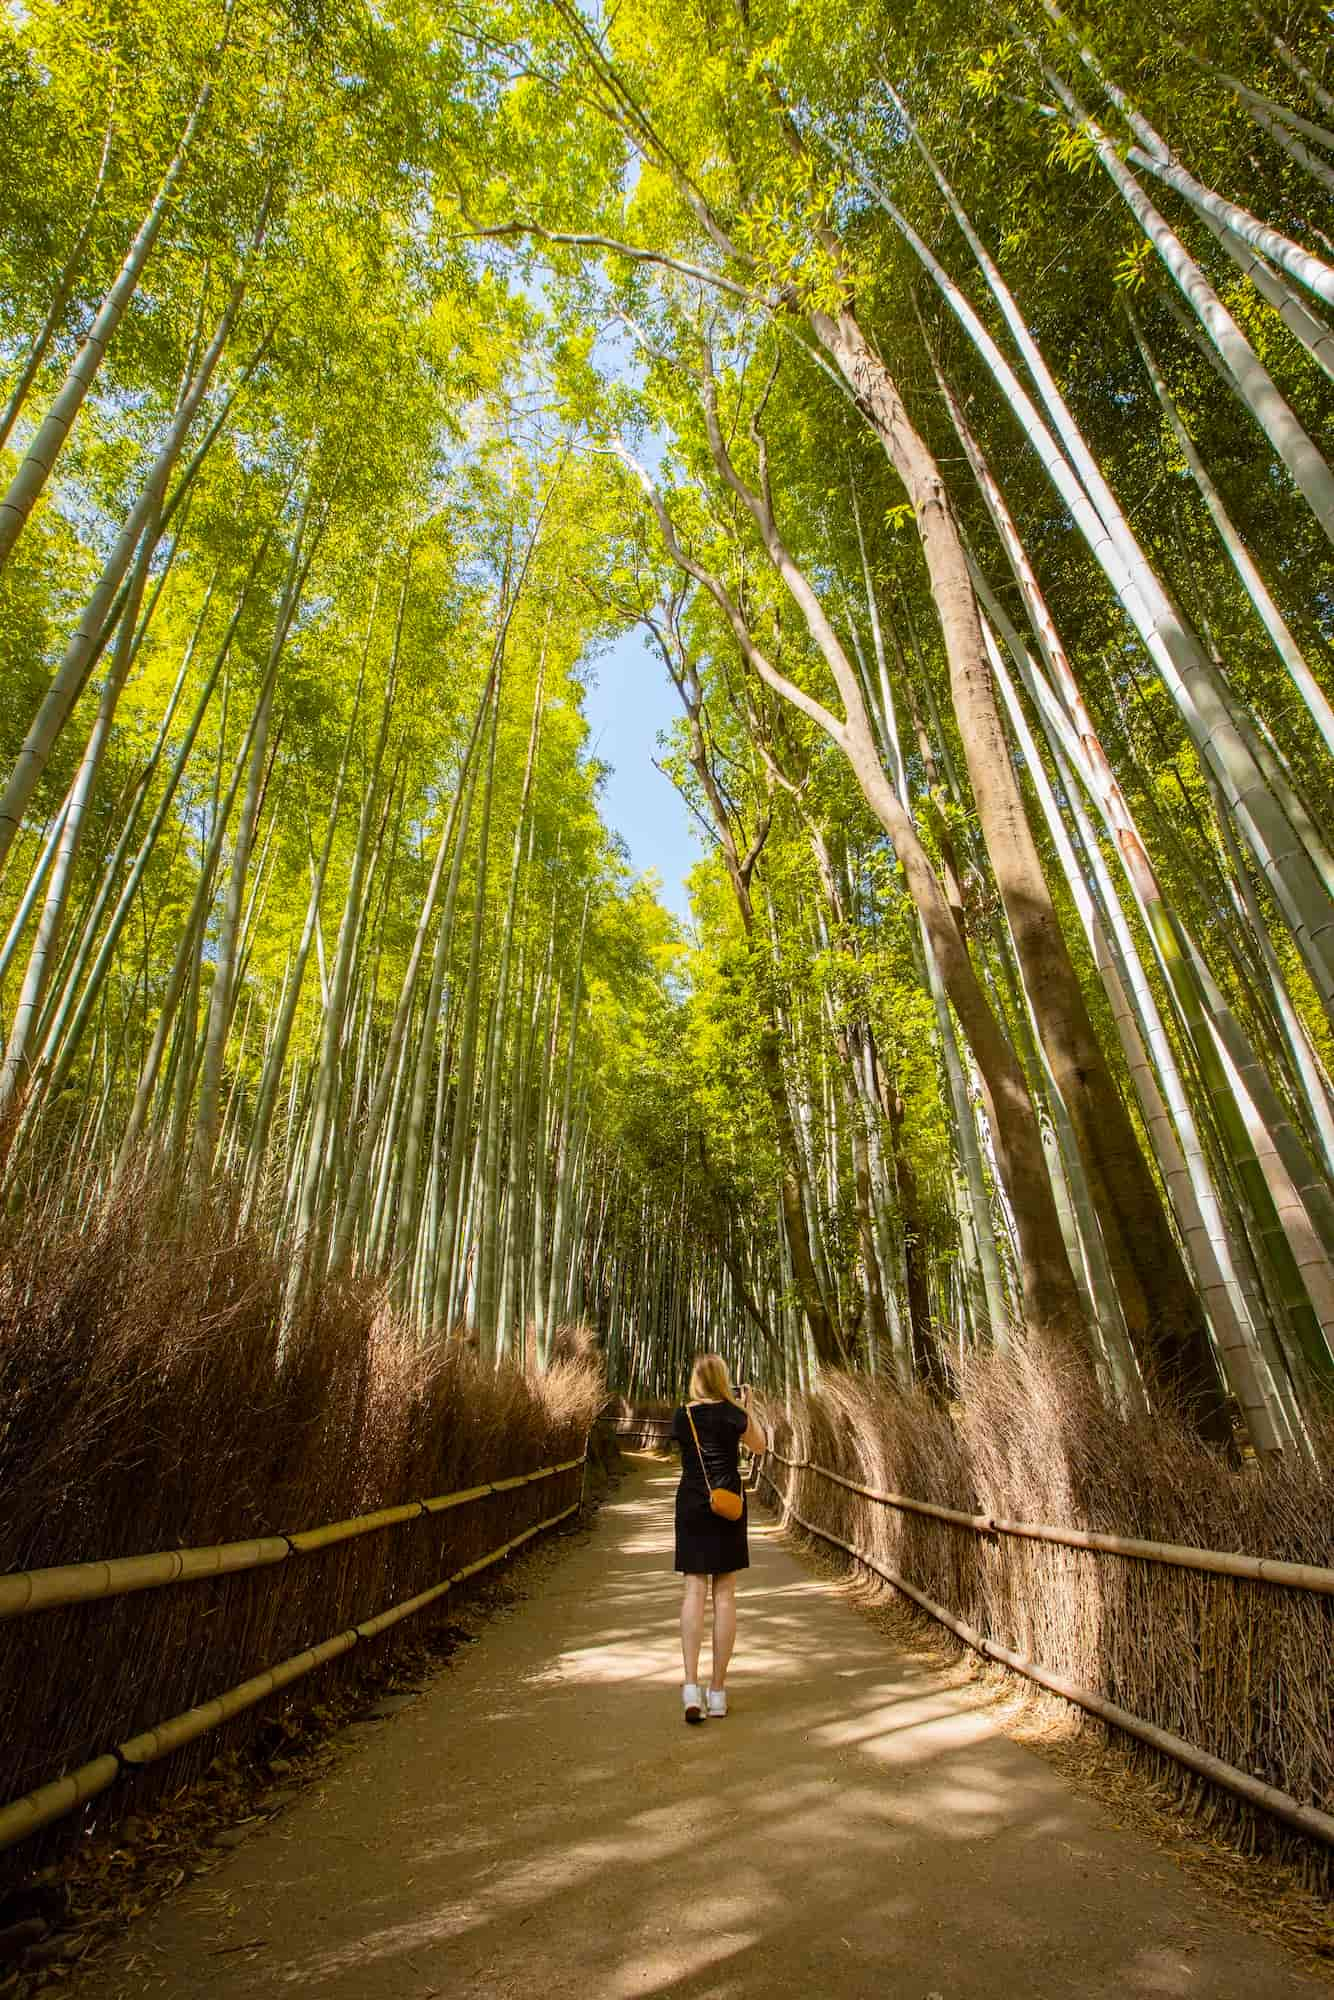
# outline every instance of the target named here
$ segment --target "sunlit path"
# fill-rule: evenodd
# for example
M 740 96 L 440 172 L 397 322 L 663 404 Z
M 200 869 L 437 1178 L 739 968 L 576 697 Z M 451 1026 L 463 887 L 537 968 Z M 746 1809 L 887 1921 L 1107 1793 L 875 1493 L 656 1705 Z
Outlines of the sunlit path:
M 788 1994 L 939 2000 L 1126 1996 L 1271 2000 L 1321 1992 L 1259 1939 L 1224 1926 L 1171 1864 L 1107 1821 L 1045 1765 L 919 1667 L 901 1662 L 831 1587 L 812 1579 L 769 1529 L 753 1526 L 731 1717 L 690 1731 L 677 1718 L 676 1585 L 669 1572 L 673 1468 L 641 1457 L 587 1542 L 556 1567 L 539 1595 L 492 1625 L 420 1702 L 374 1731 L 341 1769 L 133 1937 L 80 1993 L 238 1996 L 309 1994 L 339 1999 L 616 2000 L 645 1995 L 721 2000 Z
M 39 2000 L 58 1984 L 133 1995 L 832 1994 L 880 2000 L 1293 1993 L 1334 1968 L 1334 1 L 752 0 L 7 0 L 0 25 L 0 2000 Z M 994 1701 L 760 1531 L 726 1726 L 681 1726 L 668 1468 L 646 1458 L 598 1525 L 568 1531 L 618 1436 L 660 1440 L 682 1399 L 705 1408 L 690 1573 L 735 1563 L 703 1492 L 744 1436 L 786 1521 L 898 1591 L 980 1656 L 1146 1749 L 1166 1796 L 1016 1747 Z M 369 1714 L 452 1593 L 545 1537 L 522 1603 L 392 1712 Z M 1133 1818 L 1145 1848 L 1065 1789 L 1067 1777 Z M 121 1916 L 187 1898 L 125 1938 Z

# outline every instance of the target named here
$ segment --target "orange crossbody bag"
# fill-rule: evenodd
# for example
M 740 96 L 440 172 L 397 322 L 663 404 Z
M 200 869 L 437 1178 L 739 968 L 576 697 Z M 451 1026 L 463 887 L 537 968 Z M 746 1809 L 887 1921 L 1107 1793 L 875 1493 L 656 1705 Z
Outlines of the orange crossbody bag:
M 686 1412 L 699 1458 L 702 1472 L 708 1492 L 710 1508 L 714 1513 L 727 1520 L 735 1522 L 741 1519 L 744 1507 L 743 1496 L 726 1488 L 715 1488 L 710 1484 L 706 1464 L 691 1409 L 687 1403 Z

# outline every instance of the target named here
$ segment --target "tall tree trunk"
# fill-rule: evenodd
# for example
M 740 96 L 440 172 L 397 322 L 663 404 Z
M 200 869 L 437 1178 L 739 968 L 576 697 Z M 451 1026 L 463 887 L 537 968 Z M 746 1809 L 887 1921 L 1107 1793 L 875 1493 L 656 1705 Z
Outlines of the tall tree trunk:
M 240 1224 L 244 1228 L 257 1202 L 265 1167 L 271 1123 L 288 1054 L 292 1030 L 303 987 L 306 969 L 318 926 L 320 906 L 339 821 L 342 799 L 361 706 L 367 658 L 363 651 L 354 697 L 334 786 L 323 843 L 317 859 L 312 848 L 311 885 L 303 926 L 294 960 L 289 969 L 265 1057 L 247 1147 L 246 1188 Z
M 432 1324 L 439 1329 L 450 1332 L 463 1314 L 467 1274 L 464 1265 L 465 1179 L 466 1149 L 474 1111 L 481 972 L 497 738 L 503 669 L 502 642 L 498 634 L 491 669 L 491 714 L 478 846 L 473 871 L 473 909 L 467 962 L 468 966 L 440 1234 L 432 1300 Z
M 134 654 L 134 630 L 154 539 L 150 522 L 138 557 L 127 611 L 62 826 L 62 831 L 25 977 L 0 1066 L 0 1120 L 26 1086 L 29 1042 L 34 1033 L 70 886 L 85 817 L 91 804 L 114 715 Z
M 100 366 L 103 357 L 137 285 L 170 207 L 172 196 L 213 93 L 213 84 L 210 78 L 201 89 L 172 158 L 114 282 L 96 314 L 63 387 L 52 404 L 0 502 L 0 569 L 5 565 L 52 470 Z
M 1175 405 L 1133 310 L 1128 309 L 1130 324 L 1151 383 L 1167 423 L 1247 595 L 1330 754 L 1334 757 L 1334 710 L 1317 681 L 1227 513 L 1226 508 Z
M 44 769 L 51 750 L 72 711 L 109 628 L 113 600 L 151 523 L 159 535 L 165 523 L 166 487 L 228 339 L 244 295 L 245 273 L 236 285 L 209 348 L 181 401 L 137 500 L 115 542 L 78 625 L 70 639 L 0 797 L 0 872 L 21 824 L 23 813 Z
M 1043 721 L 1098 891 L 1100 911 L 1086 898 L 1080 868 L 1070 870 L 1071 887 L 1087 929 L 1167 1187 L 1192 1256 L 1198 1290 L 1208 1308 L 1233 1388 L 1259 1451 L 1280 1447 L 1270 1386 L 1251 1337 L 1249 1320 L 1232 1276 L 1226 1233 L 1171 1046 L 1096 839 L 1086 825 L 1075 782 L 1061 756 L 1067 752 L 1102 814 L 1140 905 L 1149 934 L 1176 935 L 1154 921 L 1153 912 L 1161 900 L 1146 854 L 1091 724 L 1079 705 L 1079 735 L 1062 714 L 997 602 L 988 597 L 988 610 L 998 622 Z M 1058 673 L 1063 655 L 1040 598 L 1029 607 L 1045 657 Z M 1139 1038 L 1142 1031 L 1150 1043 L 1188 1159 L 1184 1164 Z M 1134 985 L 1138 1022 L 1126 1017 L 1125 983 Z M 1103 919 L 1110 924 L 1117 942 L 1114 954 L 1102 929 Z
M 1237 79 L 1221 71 L 1211 71 L 1212 75 L 1238 98 L 1255 124 L 1269 136 L 1280 149 L 1330 191 L 1334 193 L 1334 168 L 1309 150 L 1296 135 L 1300 133 L 1321 145 L 1334 148 L 1334 135 L 1289 108 L 1259 94 Z
M 554 1168 L 554 1198 L 548 1292 L 545 1316 L 547 1360 L 560 1323 L 569 1270 L 576 1143 L 573 1122 L 573 1096 L 583 1004 L 583 960 L 588 911 L 589 900 L 585 899 L 572 974 L 568 1037 Z
M 870 176 L 860 176 L 917 255 L 979 351 L 1157 667 L 1203 761 L 1213 771 L 1266 878 L 1325 1006 L 1334 1008 L 1334 930 L 1329 893 L 1296 827 L 1270 788 L 1254 750 L 1231 713 L 1213 667 L 1197 635 L 1184 622 L 1139 545 L 1113 493 L 1089 449 L 1014 298 L 950 186 L 918 136 L 899 99 L 895 98 L 972 252 L 1059 433 L 1068 461 L 990 333 L 915 230 Z
M 1128 149 L 1126 157 L 1172 187 L 1198 211 L 1266 255 L 1317 294 L 1334 304 L 1334 270 L 1294 241 L 1260 221 L 1243 208 L 1204 185 L 1181 164 L 1166 141 L 1107 72 L 1090 47 L 1081 38 L 1053 0 L 1041 0 L 1046 14 L 1060 29 L 1135 134 L 1139 144 Z
M 43 1095 L 49 1090 L 58 1049 L 69 1042 L 68 1028 L 74 1027 L 75 1047 L 81 1030 L 80 1013 L 90 1014 L 99 997 L 100 982 L 142 878 L 127 859 L 139 822 L 139 816 L 157 773 L 211 604 L 218 574 L 216 568 L 209 582 L 147 762 L 135 784 L 115 846 L 104 868 L 81 929 L 43 1022 L 43 1040 L 29 1088 L 26 1118 L 35 1115 Z M 136 652 L 151 619 L 151 603 L 134 640 Z M 68 1057 L 60 1056 L 61 1082 L 74 1053 Z M 166 815 L 160 808 L 152 824 L 159 832 Z M 102 927 L 113 898 L 117 898 L 104 934 Z M 167 790 L 174 795 L 175 786 L 169 773 Z
M 1280 61 L 1303 86 L 1312 102 L 1327 113 L 1334 114 L 1334 94 L 1321 84 L 1309 67 L 1284 39 L 1267 21 L 1253 0 L 1244 0 L 1247 13 Z
M 288 1307 L 293 1311 L 318 1260 L 322 1233 L 319 1227 L 322 1183 L 327 1183 L 328 1151 L 340 1059 L 347 1022 L 357 937 L 363 920 L 362 902 L 384 755 L 390 728 L 394 681 L 391 668 L 360 809 L 350 875 L 323 1021 L 320 1051 L 301 1176 Z M 379 598 L 378 577 L 371 595 L 363 646 L 363 668 L 371 647 Z
M 433 1056 L 438 1066 L 434 1147 L 431 1171 L 436 1171 L 443 1138 L 443 1091 L 448 1068 L 450 999 L 448 977 L 458 895 L 477 782 L 478 760 L 476 755 L 493 690 L 489 676 L 458 774 L 459 820 L 453 839 L 453 855 L 434 952 L 423 1023 L 416 1052 L 406 1130 L 404 1136 L 395 1261 L 396 1269 L 406 1269 L 411 1239 L 424 1233 L 425 1213 L 420 1213 L 417 1192 L 421 1156 L 425 1145 L 428 1090 Z M 435 1211 L 429 1196 L 426 1206 Z
M 832 737 L 848 759 L 865 799 L 893 843 L 911 894 L 926 924 L 941 976 L 991 1093 L 996 1113 L 995 1139 L 1019 1234 L 1026 1312 L 1035 1330 L 1067 1338 L 1077 1334 L 1082 1315 L 1072 1273 L 1064 1251 L 1037 1118 L 1022 1067 L 991 1010 L 925 851 L 881 764 L 858 678 L 808 581 L 779 538 L 770 507 L 737 478 L 706 394 L 706 412 L 715 459 L 761 528 L 766 546 L 834 677 L 846 715 L 842 723 L 773 667 L 757 646 L 733 602 L 717 580 L 685 557 L 659 501 L 654 505 L 674 559 L 711 590 L 754 672 Z M 975 658 L 958 647 L 959 626 L 977 628 L 977 614 L 960 549 L 957 571 L 950 554 L 958 545 L 939 476 L 883 364 L 872 353 L 850 311 L 834 319 L 822 312 L 812 313 L 812 326 L 893 457 L 914 503 L 924 548 L 941 572 L 932 578 L 941 619 L 962 673 L 985 672 L 979 637 Z
M 837 1366 L 845 1360 L 843 1345 L 816 1267 L 802 1183 L 798 1136 L 794 1125 L 782 1057 L 782 1038 L 772 982 L 761 973 L 758 1000 L 761 1012 L 757 1044 L 760 1079 L 770 1107 L 779 1159 L 779 1199 L 796 1291 L 822 1365 Z M 761 812 L 753 836 L 746 841 L 718 783 L 706 737 L 704 699 L 698 673 L 680 634 L 679 607 L 672 607 L 665 634 L 654 621 L 649 621 L 686 717 L 689 758 L 705 796 L 744 933 L 754 941 L 756 924 L 751 882 L 770 830 L 769 810 Z
M 407 1033 L 426 941 L 444 875 L 445 864 L 456 841 L 461 849 L 464 828 L 459 824 L 468 773 L 466 762 L 441 832 L 431 876 L 422 903 L 395 1012 L 372 1097 L 366 1113 L 349 1184 L 337 1219 L 329 1260 L 330 1270 L 340 1271 L 350 1256 L 354 1231 L 359 1219 L 373 1158 L 385 1117 L 391 1088 L 402 1089 L 403 1063 Z M 489 680 L 482 698 L 469 747 L 470 759 L 492 691 Z M 432 1025 L 429 1019 L 422 1026 L 423 1039 L 429 1039 Z
M 1202 1308 L 1168 1223 L 1159 1193 L 1093 1028 L 1032 836 L 988 671 L 959 680 L 955 704 L 975 799 L 1039 1032 L 1060 1097 L 1070 1118 L 1127 1330 L 1149 1378 L 1187 1409 L 1202 1435 L 1226 1443 L 1230 1434 Z M 994 481 L 945 379 L 936 373 L 960 442 L 1015 559 L 1019 540 Z M 959 557 L 968 575 L 967 556 L 955 532 Z M 978 619 L 978 639 L 987 643 Z
M 509 987 L 515 923 L 518 908 L 527 821 L 540 743 L 546 653 L 539 662 L 524 773 L 516 819 L 506 902 L 502 921 L 492 1032 L 486 1056 L 491 1082 L 483 1151 L 483 1211 L 478 1263 L 477 1328 L 484 1351 L 494 1357 L 503 1350 L 510 1331 L 498 1322 L 501 1200 L 501 1164 L 503 1125 L 500 1077 L 509 1025 Z
M 265 784 L 269 732 L 281 645 L 274 644 L 257 705 L 246 790 L 233 849 L 219 933 L 202 1049 L 199 1091 L 189 1173 L 192 1198 L 200 1201 L 212 1177 L 220 1127 L 221 1087 L 226 1044 L 236 998 L 244 895 Z
M 44 361 L 73 292 L 79 270 L 96 218 L 110 160 L 115 131 L 114 109 L 108 120 L 93 188 L 82 225 L 56 281 L 46 316 L 40 329 L 29 346 L 0 419 L 0 450 L 6 444 Z
M 1327 536 L 1334 542 L 1334 474 L 1282 395 L 1253 348 L 1199 266 L 1149 198 L 1107 133 L 1081 106 L 1071 91 L 1052 70 L 1043 72 L 1074 124 L 1091 142 L 1099 160 L 1220 355 L 1239 397 L 1268 439 Z

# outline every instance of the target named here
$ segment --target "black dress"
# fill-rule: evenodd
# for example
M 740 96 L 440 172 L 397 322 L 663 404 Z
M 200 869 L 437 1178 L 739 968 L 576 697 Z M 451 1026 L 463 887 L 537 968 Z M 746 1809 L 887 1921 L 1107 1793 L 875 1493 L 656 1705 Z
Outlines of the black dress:
M 731 1402 L 696 1403 L 690 1407 L 709 1474 L 706 1483 L 685 1407 L 679 1407 L 674 1413 L 672 1434 L 682 1453 L 682 1471 L 675 1504 L 675 1571 L 690 1574 L 720 1574 L 749 1567 L 745 1501 L 740 1519 L 731 1522 L 713 1512 L 709 1503 L 709 1485 L 741 1492 L 738 1448 L 749 1421 L 746 1411 Z

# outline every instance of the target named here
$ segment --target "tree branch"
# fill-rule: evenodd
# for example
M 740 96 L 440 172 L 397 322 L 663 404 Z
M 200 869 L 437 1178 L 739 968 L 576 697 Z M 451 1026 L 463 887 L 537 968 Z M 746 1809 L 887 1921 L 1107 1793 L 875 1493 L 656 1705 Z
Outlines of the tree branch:
M 718 577 L 686 553 L 680 542 L 670 516 L 647 471 L 619 440 L 612 446 L 639 481 L 652 508 L 669 555 L 683 571 L 705 588 L 723 613 L 745 659 L 761 679 L 840 745 L 846 748 L 846 728 L 843 722 L 786 676 L 777 670 L 760 650 L 733 599 Z

